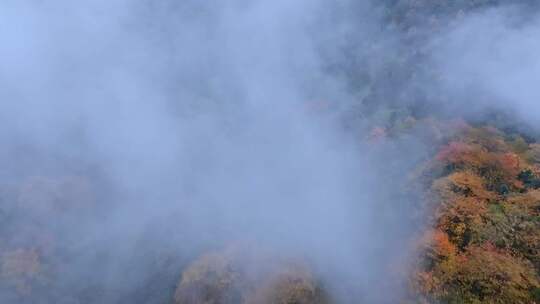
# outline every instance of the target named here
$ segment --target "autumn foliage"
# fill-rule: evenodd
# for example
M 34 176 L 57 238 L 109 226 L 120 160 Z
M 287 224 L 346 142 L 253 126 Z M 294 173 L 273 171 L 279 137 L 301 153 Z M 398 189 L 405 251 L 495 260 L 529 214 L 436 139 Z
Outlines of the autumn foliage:
M 433 231 L 428 233 L 420 240 L 418 265 L 412 281 L 413 286 L 423 303 L 537 303 L 540 289 L 539 272 L 540 225 L 537 217 L 540 207 L 540 196 L 535 187 L 537 161 L 533 158 L 535 146 L 528 147 L 522 143 L 517 144 L 515 139 L 505 138 L 504 134 L 493 128 L 478 128 L 468 127 L 442 146 L 428 167 L 430 171 L 438 167 L 444 168 L 442 175 L 433 177 L 429 198 L 435 210 Z
M 303 304 L 325 304 L 330 302 L 322 287 L 308 267 L 301 261 L 279 258 L 274 254 L 238 247 L 232 247 L 221 251 L 207 254 L 202 256 L 193 262 L 183 273 L 174 295 L 174 303 L 181 304 L 197 303 L 218 304 L 288 304 L 292 303 Z

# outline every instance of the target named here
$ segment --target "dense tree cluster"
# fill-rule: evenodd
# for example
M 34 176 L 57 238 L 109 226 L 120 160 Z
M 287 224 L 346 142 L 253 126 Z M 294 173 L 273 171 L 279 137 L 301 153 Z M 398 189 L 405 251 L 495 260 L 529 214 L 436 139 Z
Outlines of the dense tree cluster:
M 425 302 L 461 303 L 534 303 L 539 301 L 540 287 L 539 273 L 540 231 L 539 213 L 540 209 L 540 186 L 537 182 L 540 165 L 533 157 L 537 145 L 527 143 L 517 135 L 509 136 L 494 128 L 465 126 L 441 148 L 427 167 L 432 180 L 429 200 L 434 209 L 434 227 L 421 239 L 420 246 L 422 254 L 414 281 L 415 289 L 424 296 Z
M 190 265 L 183 273 L 175 293 L 175 303 L 235 304 L 239 303 L 252 304 L 287 304 L 291 303 L 306 304 L 329 304 L 330 302 L 321 284 L 312 273 L 304 262 L 290 259 L 278 258 L 279 254 L 271 254 L 244 246 L 242 247 L 229 248 L 223 251 L 204 255 Z

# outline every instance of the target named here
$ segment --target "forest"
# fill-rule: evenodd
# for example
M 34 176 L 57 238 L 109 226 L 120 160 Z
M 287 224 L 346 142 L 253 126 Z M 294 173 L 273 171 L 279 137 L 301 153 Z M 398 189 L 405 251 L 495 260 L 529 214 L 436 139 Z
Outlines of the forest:
M 392 303 L 415 304 L 540 303 L 540 114 L 538 86 L 540 75 L 540 3 L 536 1 L 469 0 L 299 1 L 207 1 L 93 0 L 81 5 L 66 1 L 8 0 L 0 5 L 0 112 L 0 290 L 0 303 L 43 304 L 137 303 L 174 304 L 303 304 Z

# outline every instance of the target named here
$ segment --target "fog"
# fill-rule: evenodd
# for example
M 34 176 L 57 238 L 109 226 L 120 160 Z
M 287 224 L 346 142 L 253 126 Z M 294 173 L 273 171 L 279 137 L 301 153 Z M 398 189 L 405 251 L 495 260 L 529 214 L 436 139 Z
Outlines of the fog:
M 540 75 L 538 51 L 540 47 L 538 40 L 540 22 L 536 7 L 509 5 L 488 9 L 457 20 L 438 36 L 433 39 L 430 46 L 433 51 L 432 65 L 440 72 L 443 91 L 454 94 L 454 100 L 462 105 L 466 102 L 470 111 L 482 112 L 487 108 L 499 108 L 506 112 L 516 113 L 524 123 L 538 126 L 539 100 L 537 85 Z
M 403 30 L 386 24 L 385 5 L 350 1 L 163 1 L 93 0 L 77 3 L 70 1 L 5 0 L 0 3 L 0 140 L 1 184 L 17 193 L 6 197 L 3 209 L 17 209 L 19 218 L 10 218 L 5 227 L 12 235 L 0 244 L 6 248 L 32 247 L 37 238 L 29 225 L 55 237 L 51 251 L 63 256 L 50 264 L 63 265 L 33 303 L 167 303 L 172 301 L 168 288 L 177 282 L 184 266 L 206 250 L 217 250 L 235 242 L 244 242 L 308 260 L 338 302 L 394 303 L 406 293 L 403 278 L 387 269 L 391 267 L 406 269 L 411 238 L 425 225 L 418 197 L 403 189 L 408 172 L 429 154 L 429 144 L 413 136 L 374 143 L 369 140 L 370 130 L 382 123 L 373 107 L 383 107 L 386 102 L 409 104 L 427 97 L 416 90 L 449 97 L 454 105 L 488 93 L 502 107 L 512 106 L 523 118 L 536 123 L 538 108 L 535 80 L 539 80 L 538 23 L 536 16 L 513 25 L 506 17 L 506 9 L 479 10 L 411 44 Z M 407 59 L 420 48 L 430 54 L 421 62 L 444 76 L 440 82 L 427 82 L 416 62 Z M 419 78 L 385 80 L 388 69 L 418 71 Z M 0 288 L 0 300 L 8 304 L 21 300 Z M 478 113 L 493 105 L 474 101 Z M 170 262 L 165 266 L 155 267 L 161 257 Z M 33 192 L 42 199 L 26 198 L 25 192 Z M 55 207 L 56 200 L 68 201 L 67 206 Z M 68 188 L 73 194 L 56 194 Z M 516 66 L 516 56 L 524 62 Z

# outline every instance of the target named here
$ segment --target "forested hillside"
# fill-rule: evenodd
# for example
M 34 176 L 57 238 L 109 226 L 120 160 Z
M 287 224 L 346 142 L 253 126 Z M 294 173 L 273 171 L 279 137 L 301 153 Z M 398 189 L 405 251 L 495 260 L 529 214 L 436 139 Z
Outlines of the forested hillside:
M 341 1 L 331 4 L 320 1 L 233 1 L 232 5 L 214 1 L 92 1 L 84 5 L 30 0 L 0 4 L 0 36 L 7 40 L 0 53 L 0 121 L 4 121 L 0 137 L 0 303 L 43 304 L 137 303 L 176 304 L 301 304 L 382 303 L 425 304 L 540 303 L 540 101 L 536 83 L 540 76 L 540 6 L 538 1 L 465 0 L 453 1 L 419 0 Z

